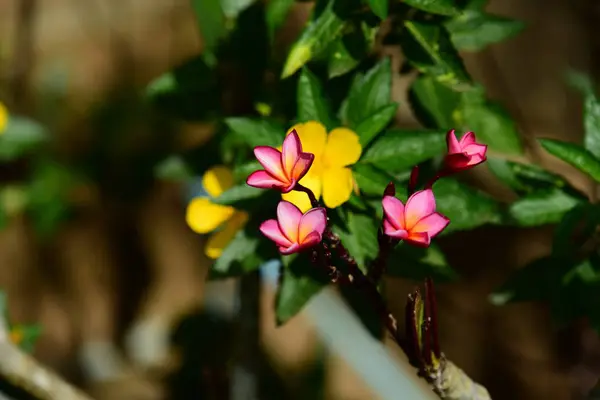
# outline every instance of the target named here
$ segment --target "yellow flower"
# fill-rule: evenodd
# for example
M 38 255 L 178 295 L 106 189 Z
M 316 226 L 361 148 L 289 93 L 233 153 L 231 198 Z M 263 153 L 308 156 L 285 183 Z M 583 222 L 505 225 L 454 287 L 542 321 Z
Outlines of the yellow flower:
M 4 133 L 8 124 L 8 122 L 9 116 L 8 111 L 5 106 L 1 103 L 0 104 L 0 134 Z
M 206 171 L 202 178 L 203 187 L 210 197 L 196 197 L 189 203 L 186 213 L 186 220 L 191 229 L 200 234 L 206 234 L 215 231 L 208 240 L 205 249 L 205 254 L 212 259 L 217 259 L 221 255 L 223 250 L 233 238 L 238 231 L 243 228 L 248 219 L 247 213 L 237 210 L 230 206 L 221 205 L 213 203 L 210 199 L 216 197 L 233 186 L 234 182 L 231 170 L 224 166 L 216 166 Z
M 302 144 L 302 151 L 315 154 L 314 162 L 305 177 L 300 180 L 300 184 L 310 188 L 318 199 L 322 196 L 325 204 L 328 208 L 335 208 L 349 200 L 355 185 L 350 166 L 359 160 L 362 150 L 358 135 L 350 129 L 342 127 L 336 128 L 327 134 L 326 128 L 320 123 L 315 121 L 310 121 L 296 125 L 289 130 L 296 129 Z M 283 199 L 291 202 L 297 206 L 304 212 L 311 208 L 310 201 L 305 193 L 294 191 L 282 195 Z

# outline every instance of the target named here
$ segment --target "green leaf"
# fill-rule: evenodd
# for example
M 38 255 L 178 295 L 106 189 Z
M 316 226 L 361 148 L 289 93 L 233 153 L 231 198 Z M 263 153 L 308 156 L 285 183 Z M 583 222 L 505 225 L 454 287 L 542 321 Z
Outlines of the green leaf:
M 496 224 L 501 222 L 502 218 L 502 214 L 499 205 L 494 199 L 482 192 L 474 189 L 452 178 L 445 178 L 437 181 L 434 185 L 433 190 L 435 195 L 437 207 L 437 211 L 449 218 L 451 222 L 443 233 L 448 233 L 453 231 L 468 230 L 487 224 Z
M 365 273 L 367 272 L 367 262 L 372 261 L 377 256 L 378 250 L 377 232 L 378 230 L 378 221 L 371 215 L 361 214 L 348 210 L 345 222 L 346 227 L 334 226 L 335 231 L 340 237 L 341 241 L 348 250 L 350 254 L 357 262 L 362 271 Z
M 249 185 L 243 184 L 237 185 L 224 192 L 218 197 L 212 200 L 218 204 L 236 206 L 239 202 L 251 199 L 254 199 L 266 193 L 265 189 L 260 189 L 248 186 Z
M 579 200 L 569 195 L 558 189 L 554 189 L 548 191 L 532 193 L 518 200 L 512 204 L 509 209 L 509 216 L 518 226 L 537 226 L 547 224 L 558 223 L 565 214 L 579 203 Z
M 585 96 L 584 107 L 584 126 L 585 130 L 584 143 L 585 148 L 597 158 L 600 159 L 600 102 L 598 98 L 592 91 Z
M 369 6 L 375 15 L 382 19 L 386 19 L 388 15 L 388 0 L 367 0 Z
M 256 160 L 245 163 L 236 165 L 233 170 L 234 181 L 238 182 L 241 181 L 245 181 L 248 176 L 252 173 L 258 170 L 262 170 L 265 168 Z
M 457 14 L 461 11 L 457 6 L 455 0 L 404 0 L 404 4 L 405 3 L 410 6 L 430 13 L 442 15 L 447 16 L 452 16 Z
M 293 317 L 300 312 L 312 297 L 320 292 L 328 283 L 327 279 L 319 275 L 305 254 L 296 254 L 283 257 L 283 262 L 285 267 L 281 284 L 278 289 L 276 300 L 276 317 L 278 325 L 283 325 Z
M 284 78 L 291 76 L 299 69 L 303 67 L 307 62 L 316 57 L 330 46 L 330 44 L 340 36 L 348 22 L 341 16 L 338 13 L 335 0 L 329 0 L 324 10 L 310 22 L 308 26 L 302 33 L 289 52 L 281 77 Z
M 155 166 L 154 173 L 158 179 L 172 181 L 183 181 L 192 178 L 194 175 L 182 157 L 177 155 L 171 155 Z
M 390 58 L 386 57 L 366 73 L 360 80 L 355 82 L 351 87 L 345 106 L 343 108 L 342 118 L 345 124 L 351 128 L 355 128 L 361 123 L 383 107 L 390 104 L 392 79 L 391 70 L 391 63 Z
M 364 22 L 359 25 L 355 23 L 350 30 L 346 29 L 346 33 L 334 41 L 330 46 L 328 50 L 328 77 L 332 78 L 340 76 L 356 68 L 372 49 L 374 45 L 378 27 L 371 27 Z
M 225 16 L 230 19 L 236 19 L 240 13 L 253 4 L 257 0 L 220 0 L 221 7 Z
M 460 57 L 456 51 L 452 43 L 448 32 L 444 27 L 432 22 L 419 22 L 407 20 L 404 23 L 406 30 L 406 34 L 402 35 L 401 44 L 404 54 L 410 63 L 421 72 L 432 75 L 438 81 L 447 85 L 455 87 L 470 86 L 471 80 Z
M 218 274 L 226 274 L 229 276 L 240 275 L 258 268 L 263 260 L 258 256 L 257 251 L 260 241 L 258 236 L 250 234 L 246 228 L 237 232 L 235 236 L 223 251 L 221 255 L 215 262 L 212 269 Z
M 554 231 L 554 238 L 552 248 L 553 255 L 560 257 L 574 257 L 576 253 L 593 234 L 600 223 L 600 208 L 598 205 L 587 203 L 579 203 L 565 214 Z
M 446 147 L 445 136 L 445 132 L 435 131 L 409 131 L 393 129 L 383 133 L 369 146 L 359 162 L 371 164 L 385 171 L 392 172 L 408 169 L 417 164 L 427 160 L 443 153 Z
M 285 136 L 285 128 L 279 123 L 270 119 L 255 119 L 239 117 L 226 118 L 224 122 L 235 135 L 251 147 L 262 146 L 267 146 L 276 147 L 281 146 Z
M 478 139 L 495 151 L 508 154 L 522 154 L 523 150 L 518 131 L 515 123 L 506 110 L 499 104 L 487 101 L 483 90 L 475 90 L 463 96 L 463 101 L 460 109 L 459 118 L 464 129 L 476 132 Z
M 412 84 L 410 88 L 409 97 L 411 107 L 421 123 L 428 128 L 450 129 L 455 125 L 454 114 L 460 104 L 461 99 L 460 94 L 454 91 L 447 86 L 440 83 L 433 77 L 425 75 L 420 75 Z
M 296 0 L 270 0 L 266 5 L 265 16 L 269 34 L 270 39 L 273 40 L 275 33 L 280 26 L 284 23 L 295 1 Z
M 225 18 L 221 5 L 221 0 L 192 0 L 192 7 L 198 23 L 202 36 L 203 42 L 209 51 L 213 50 L 226 33 Z
M 327 128 L 331 129 L 335 127 L 335 122 L 323 93 L 321 85 L 318 79 L 305 67 L 301 74 L 298 82 L 297 101 L 298 107 L 297 114 L 298 122 L 305 122 L 313 120 L 323 123 Z
M 41 326 L 37 325 L 15 325 L 11 327 L 11 332 L 13 335 L 18 333 L 20 340 L 18 343 L 15 343 L 19 348 L 28 353 L 32 353 L 35 347 L 35 345 L 42 332 Z
M 427 248 L 420 248 L 402 244 L 396 247 L 391 258 L 392 262 L 388 262 L 386 271 L 389 276 L 406 278 L 421 282 L 427 277 L 431 277 L 434 281 L 439 283 L 455 281 L 459 276 L 450 266 L 441 250 L 433 243 Z
M 592 177 L 596 182 L 600 182 L 600 161 L 589 151 L 578 145 L 551 139 L 538 139 L 543 147 L 550 153 Z
M 37 149 L 42 145 L 48 141 L 49 136 L 47 130 L 41 125 L 34 121 L 27 118 L 10 115 L 8 123 L 3 133 L 0 134 L 0 161 L 6 162 L 11 161 L 29 154 Z
M 503 41 L 520 33 L 526 25 L 521 21 L 477 11 L 469 10 L 463 12 L 458 16 L 446 22 L 445 26 L 451 34 L 452 41 L 459 50 L 470 51 L 481 51 L 489 45 Z
M 365 147 L 392 121 L 398 108 L 399 104 L 394 102 L 383 107 L 370 116 L 365 119 L 356 126 L 355 131 L 358 135 L 362 146 Z
M 353 176 L 356 181 L 359 191 L 363 194 L 381 197 L 387 184 L 393 180 L 388 174 L 368 164 L 356 164 L 353 168 Z

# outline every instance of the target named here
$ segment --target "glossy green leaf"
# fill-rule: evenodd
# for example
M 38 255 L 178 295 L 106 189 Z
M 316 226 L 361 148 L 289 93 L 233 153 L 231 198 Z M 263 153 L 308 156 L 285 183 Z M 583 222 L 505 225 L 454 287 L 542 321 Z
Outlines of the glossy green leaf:
M 451 35 L 452 42 L 459 50 L 470 51 L 478 51 L 482 50 L 491 44 L 501 42 L 518 34 L 524 29 L 525 25 L 523 22 L 516 20 L 483 12 L 469 10 L 462 13 L 458 16 L 448 21 L 445 25 Z
M 388 0 L 366 0 L 369 5 L 369 6 L 375 15 L 376 15 L 380 18 L 383 19 L 387 18 L 388 14 Z
M 284 126 L 279 123 L 269 119 L 255 119 L 240 117 L 232 117 L 224 120 L 225 123 L 233 133 L 237 137 L 244 141 L 249 147 L 264 146 L 269 146 L 276 147 L 281 146 L 284 139 L 286 131 Z
M 359 162 L 364 163 L 371 164 L 387 172 L 394 172 L 409 169 L 413 166 L 443 153 L 446 147 L 445 136 L 445 132 L 435 131 L 409 131 L 393 129 L 383 133 L 369 146 L 361 158 Z
M 284 268 L 283 277 L 276 296 L 276 318 L 278 326 L 284 324 L 300 312 L 311 298 L 322 290 L 328 283 L 327 279 L 319 274 L 317 270 L 310 262 L 306 254 L 292 255 L 283 257 Z
M 298 122 L 305 122 L 315 120 L 320 122 L 330 129 L 334 128 L 337 124 L 335 123 L 328 104 L 325 98 L 321 84 L 315 75 L 310 72 L 307 68 L 303 68 L 298 82 L 297 99 L 297 107 L 298 105 L 297 116 Z
M 451 129 L 455 126 L 454 114 L 460 105 L 460 94 L 454 91 L 447 86 L 440 83 L 434 77 L 426 75 L 422 75 L 413 81 L 409 93 L 409 99 L 411 107 L 417 117 L 422 124 L 428 128 Z
M 449 265 L 442 251 L 433 243 L 427 248 L 420 248 L 408 245 L 401 245 L 397 246 L 388 262 L 386 270 L 388 276 L 406 278 L 421 282 L 426 278 L 431 277 L 437 283 L 455 281 L 459 276 Z
M 479 141 L 488 145 L 493 150 L 501 153 L 512 154 L 522 154 L 523 150 L 518 131 L 515 122 L 504 108 L 499 104 L 485 100 L 485 94 L 480 90 L 475 90 L 471 92 L 463 95 L 463 101 L 459 113 L 459 119 L 465 130 L 475 131 Z
M 408 60 L 415 68 L 424 73 L 431 75 L 440 82 L 455 87 L 470 86 L 471 80 L 460 57 L 456 51 L 451 41 L 448 31 L 441 25 L 431 22 L 419 22 L 407 20 L 404 23 L 406 30 L 402 37 L 401 44 L 404 54 Z
M 235 186 L 222 193 L 219 197 L 213 199 L 213 202 L 224 205 L 230 205 L 234 206 L 238 203 L 245 200 L 254 199 L 264 194 L 265 194 L 265 190 L 249 186 L 244 183 Z
M 520 226 L 536 226 L 554 223 L 558 223 L 565 214 L 579 203 L 579 200 L 557 189 L 547 191 L 541 192 L 535 192 L 524 197 L 511 204 L 509 211 L 509 215 L 516 224 Z
M 176 155 L 171 155 L 155 166 L 154 173 L 158 179 L 172 181 L 181 181 L 189 179 L 194 176 L 193 172 L 188 166 L 183 158 Z
M 339 8 L 336 3 L 343 0 L 329 0 L 323 10 L 307 26 L 289 52 L 281 77 L 285 78 L 292 75 L 309 61 L 328 48 L 343 32 L 349 22 L 339 14 Z
M 343 107 L 342 118 L 345 124 L 352 128 L 356 128 L 360 123 L 372 115 L 383 107 L 389 105 L 391 100 L 391 87 L 392 83 L 391 66 L 390 58 L 385 58 L 367 72 L 362 79 L 358 80 L 352 85 L 344 106 Z
M 360 193 L 373 196 L 382 196 L 385 188 L 393 179 L 389 175 L 373 166 L 368 164 L 356 164 L 353 168 L 353 176 L 359 189 Z
M 275 33 L 280 26 L 284 23 L 295 1 L 296 0 L 269 0 L 266 5 L 265 16 L 268 30 L 271 40 L 273 40 Z
M 600 102 L 596 94 L 591 91 L 586 96 L 584 102 L 584 126 L 585 130 L 584 143 L 585 148 L 597 158 L 600 159 Z
M 357 262 L 362 271 L 366 273 L 367 269 L 367 263 L 376 257 L 378 250 L 377 233 L 379 225 L 379 221 L 374 219 L 372 215 L 361 214 L 350 210 L 346 212 L 345 226 L 334 226 L 335 231 L 340 237 L 344 245 L 348 250 L 351 255 Z
M 226 274 L 230 276 L 240 275 L 247 272 L 257 269 L 263 261 L 257 253 L 257 251 L 261 238 L 256 234 L 251 234 L 248 229 L 243 229 L 238 232 L 223 251 L 220 257 L 216 259 L 212 269 L 218 274 Z
M 550 139 L 539 139 L 540 143 L 548 152 L 562 160 L 577 168 L 591 177 L 597 182 L 600 182 L 600 161 L 591 152 L 576 144 Z
M 46 129 L 41 125 L 34 121 L 27 118 L 11 115 L 9 118 L 8 123 L 4 131 L 0 136 L 0 161 L 11 161 L 29 154 L 42 146 L 48 141 L 49 135 Z
M 192 7 L 202 35 L 203 42 L 210 52 L 213 50 L 226 33 L 225 18 L 221 5 L 221 0 L 192 0 Z
M 455 0 L 403 0 L 406 4 L 417 9 L 425 11 L 430 13 L 442 15 L 447 16 L 452 16 L 458 14 L 460 10 L 457 5 Z
M 355 131 L 358 135 L 363 148 L 370 144 L 375 137 L 385 128 L 390 124 L 396 114 L 399 104 L 394 102 L 383 107 L 370 116 L 366 118 L 355 127 Z
M 375 43 L 376 34 L 379 27 L 372 27 L 364 23 L 352 25 L 352 29 L 345 29 L 345 34 L 334 41 L 328 50 L 328 74 L 329 78 L 337 77 L 347 73 L 356 68 L 372 49 Z
M 501 222 L 502 218 L 502 213 L 499 204 L 492 198 L 486 194 L 460 182 L 451 178 L 442 178 L 434 184 L 433 189 L 435 195 L 437 207 L 437 211 L 449 218 L 451 222 L 443 232 L 443 234 L 456 231 L 473 229 L 486 224 L 496 224 Z

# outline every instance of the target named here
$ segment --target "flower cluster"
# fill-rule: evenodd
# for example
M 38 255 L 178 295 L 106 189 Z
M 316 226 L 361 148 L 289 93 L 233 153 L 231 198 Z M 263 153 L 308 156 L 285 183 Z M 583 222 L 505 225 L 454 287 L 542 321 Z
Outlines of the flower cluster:
M 358 143 L 353 147 L 350 156 L 339 156 L 343 151 L 335 146 L 336 142 L 353 142 L 352 132 L 345 132 L 342 128 L 331 132 L 327 141 L 325 129 L 318 129 L 321 125 L 313 121 L 295 127 L 288 133 L 280 150 L 272 147 L 260 146 L 254 149 L 255 156 L 264 169 L 252 173 L 247 180 L 247 184 L 254 187 L 276 189 L 287 195 L 294 192 L 307 197 L 312 207 L 304 213 L 296 205 L 284 200 L 277 206 L 277 219 L 271 219 L 262 223 L 260 230 L 264 235 L 275 242 L 281 254 L 287 255 L 315 247 L 321 243 L 328 228 L 326 210 L 318 204 L 318 197 L 311 188 L 298 183 L 303 178 L 314 174 L 313 178 L 324 175 L 322 161 L 316 166 L 315 160 L 325 158 L 320 154 L 316 159 L 314 153 L 304 151 L 302 137 L 306 137 L 310 146 L 322 152 L 332 160 L 336 161 L 333 166 L 330 161 L 325 167 L 332 171 L 326 172 L 334 179 L 344 180 L 347 165 L 355 163 L 360 156 L 361 149 Z M 431 187 L 436 180 L 444 176 L 471 168 L 485 161 L 487 146 L 477 143 L 474 132 L 467 132 L 459 141 L 456 137 L 453 129 L 447 133 L 448 152 L 444 160 L 444 166 L 434 178 L 426 185 L 425 189 L 412 193 L 405 204 L 394 196 L 395 188 L 391 183 L 384 192 L 382 203 L 384 218 L 382 222 L 382 231 L 392 244 L 402 240 L 415 246 L 428 247 L 432 239 L 445 229 L 450 220 L 436 211 L 436 201 Z M 409 184 L 409 191 L 414 191 L 418 170 L 415 166 Z M 325 205 L 328 199 L 337 198 L 333 192 L 326 196 L 324 190 Z M 301 130 L 305 128 L 311 133 L 304 135 Z M 312 168 L 317 170 L 311 175 Z M 312 142 L 319 142 L 318 147 Z M 320 135 L 313 134 L 318 130 Z

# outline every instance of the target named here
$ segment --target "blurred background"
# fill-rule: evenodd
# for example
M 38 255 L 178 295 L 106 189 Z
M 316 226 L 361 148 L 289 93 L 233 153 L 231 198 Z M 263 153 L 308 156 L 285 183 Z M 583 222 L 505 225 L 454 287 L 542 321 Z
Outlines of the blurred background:
M 158 165 L 170 152 L 201 148 L 215 131 L 209 115 L 216 102 L 234 113 L 248 110 L 244 74 L 226 65 L 220 70 L 218 97 L 200 98 L 188 114 L 207 113 L 201 124 L 190 119 L 173 122 L 144 99 L 148 84 L 174 67 L 203 54 L 206 40 L 188 0 L 0 0 L 0 98 L 13 115 L 33 118 L 47 128 L 50 140 L 41 156 L 19 158 L 0 164 L 0 197 L 5 209 L 0 234 L 0 287 L 6 292 L 11 320 L 43 327 L 34 352 L 36 358 L 98 399 L 224 399 L 230 384 L 226 372 L 233 358 L 248 358 L 269 377 L 272 398 L 372 399 L 376 397 L 342 358 L 324 352 L 306 315 L 299 315 L 282 328 L 275 328 L 273 287 L 263 286 L 260 296 L 260 348 L 248 355 L 241 349 L 249 337 L 239 334 L 236 323 L 236 280 L 206 281 L 211 262 L 203 256 L 204 238 L 193 233 L 185 224 L 185 207 L 190 196 L 188 185 L 155 172 Z M 487 297 L 514 270 L 549 252 L 553 226 L 530 229 L 488 227 L 439 239 L 453 267 L 463 276 L 459 282 L 438 286 L 441 343 L 448 357 L 489 390 L 494 399 L 570 399 L 580 386 L 592 387 L 600 373 L 600 346 L 595 334 L 583 325 L 556 332 L 544 305 L 516 304 L 495 308 Z M 569 67 L 598 76 L 600 4 L 593 0 L 491 0 L 487 10 L 524 21 L 527 27 L 519 36 L 479 53 L 464 54 L 469 73 L 486 86 L 491 97 L 505 105 L 516 120 L 526 141 L 541 136 L 579 142 L 583 133 L 580 96 L 565 84 L 565 72 Z M 276 39 L 276 47 L 286 49 L 301 30 L 312 9 L 312 2 L 295 3 Z M 390 307 L 402 316 L 405 299 L 415 282 L 388 278 L 385 285 Z M 418 126 L 405 100 L 409 75 L 394 80 L 394 100 L 401 102 L 396 122 L 403 127 Z M 569 178 L 576 187 L 589 191 L 590 183 L 573 169 L 539 152 L 533 155 L 547 167 Z M 485 171 L 476 171 L 471 180 L 500 198 L 508 195 L 493 185 Z M 382 49 L 398 71 L 403 59 L 396 46 Z M 30 206 L 23 207 L 24 192 L 30 196 Z M 38 127 L 28 127 L 34 141 Z M 259 311 L 242 308 L 242 315 Z

